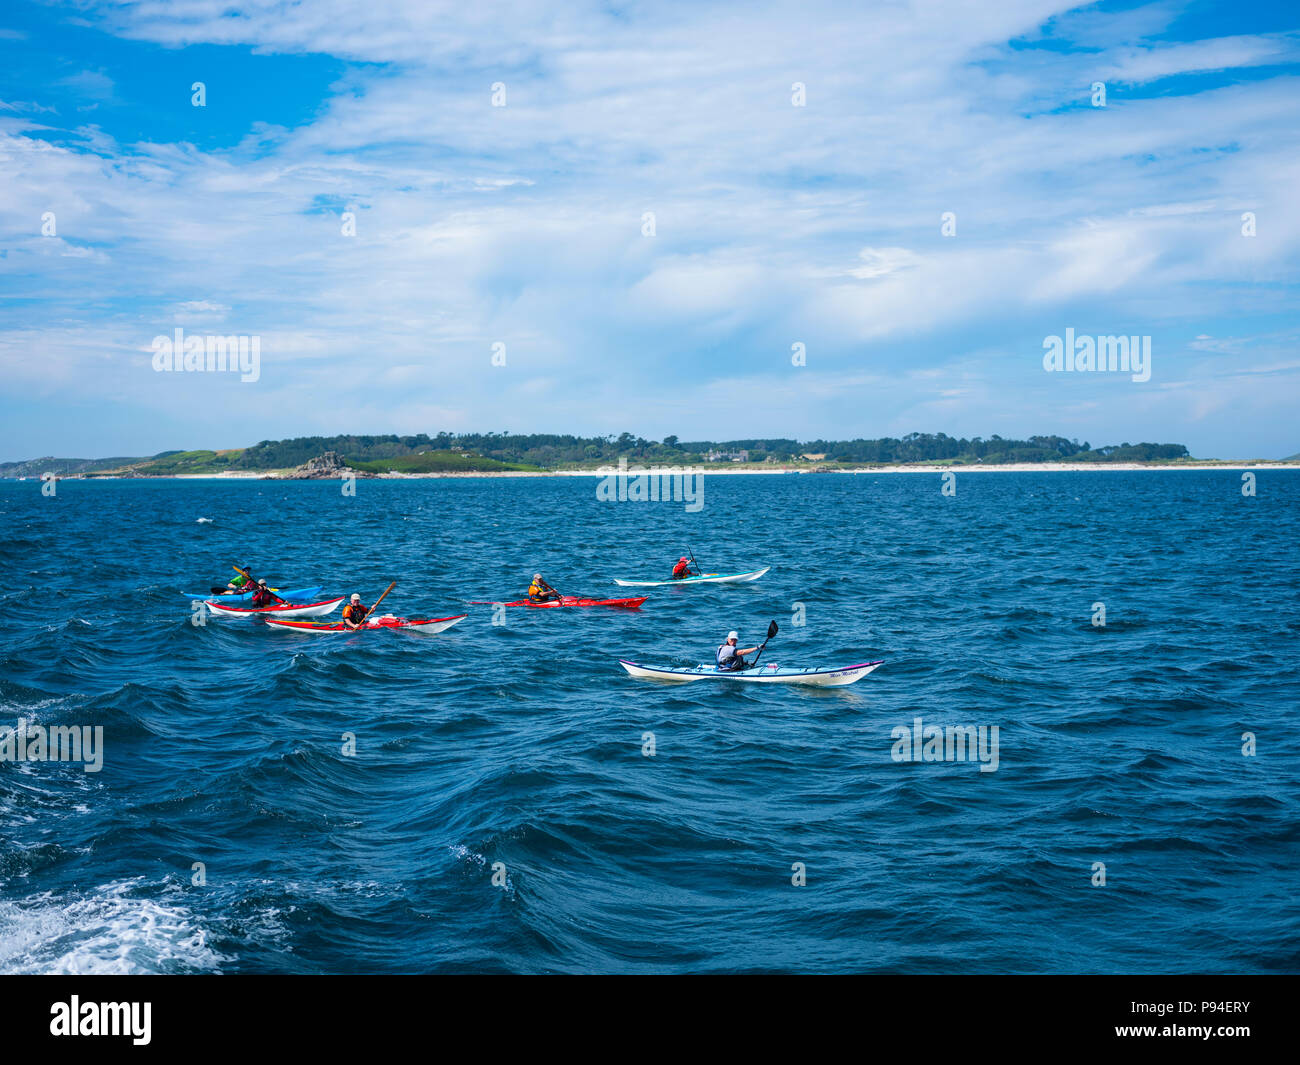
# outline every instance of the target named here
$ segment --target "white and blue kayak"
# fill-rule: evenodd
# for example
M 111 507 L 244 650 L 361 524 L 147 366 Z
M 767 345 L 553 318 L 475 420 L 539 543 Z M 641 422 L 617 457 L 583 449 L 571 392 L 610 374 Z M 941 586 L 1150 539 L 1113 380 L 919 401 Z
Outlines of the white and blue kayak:
M 331 613 L 345 597 L 340 596 L 314 603 L 276 603 L 262 607 L 242 606 L 231 606 L 210 599 L 204 603 L 207 609 L 215 618 L 250 619 L 260 617 L 273 618 L 319 617 Z
M 709 573 L 677 579 L 657 580 L 627 580 L 615 579 L 615 583 L 622 586 L 651 587 L 711 583 L 719 584 L 730 583 L 742 583 L 756 580 L 768 572 L 771 567 L 765 567 L 759 570 L 730 574 Z
M 252 601 L 252 592 L 216 595 L 210 592 L 204 593 L 181 593 L 189 600 L 215 601 L 223 604 L 232 605 L 245 604 Z M 310 586 L 290 589 L 272 588 L 270 590 L 281 597 L 293 601 L 314 601 L 324 590 L 324 586 Z
M 742 671 L 721 671 L 715 666 L 705 664 L 688 668 L 642 666 L 626 660 L 619 660 L 624 669 L 633 677 L 673 683 L 685 683 L 708 679 L 753 683 L 789 684 L 816 686 L 840 686 L 853 683 L 878 668 L 883 662 L 877 661 L 835 668 L 783 668 L 776 664 L 756 666 Z

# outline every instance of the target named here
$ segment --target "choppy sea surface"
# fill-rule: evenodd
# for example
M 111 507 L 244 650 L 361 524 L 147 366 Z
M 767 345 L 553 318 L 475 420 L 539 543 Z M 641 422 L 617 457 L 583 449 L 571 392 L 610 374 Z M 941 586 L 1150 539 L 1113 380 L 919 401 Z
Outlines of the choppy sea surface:
M 36 481 L 0 483 L 0 558 L 6 583 L 0 726 L 103 726 L 103 770 L 70 763 L 0 761 L 0 972 L 1300 972 L 1300 473 L 1259 470 L 1256 495 L 1243 495 L 1240 471 L 959 474 L 949 497 L 938 474 L 707 476 L 703 504 L 598 501 L 592 478 L 359 481 L 351 498 L 335 482 L 61 481 L 50 498 Z M 230 578 L 234 561 L 285 584 L 318 583 L 371 600 L 396 579 L 383 611 L 470 618 L 441 635 L 302 636 L 251 621 L 196 624 L 182 595 Z M 886 664 L 854 686 L 826 689 L 711 683 L 667 687 L 627 677 L 616 660 L 685 665 L 707 660 L 730 627 L 757 643 L 772 618 L 781 626 L 763 659 L 783 665 Z M 753 585 L 653 589 L 643 610 L 492 611 L 463 601 L 519 598 L 535 569 L 565 592 L 619 594 L 611 578 L 662 577 L 688 546 L 708 571 L 773 567 Z M 930 726 L 998 726 L 998 761 L 898 761 L 894 729 Z

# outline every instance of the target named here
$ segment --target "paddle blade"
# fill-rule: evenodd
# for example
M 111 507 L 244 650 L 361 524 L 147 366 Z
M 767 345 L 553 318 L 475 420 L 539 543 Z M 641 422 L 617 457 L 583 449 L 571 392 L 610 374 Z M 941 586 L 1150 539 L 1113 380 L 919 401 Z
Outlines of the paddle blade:
M 767 638 L 769 639 L 776 635 L 779 631 L 777 623 L 773 620 L 768 627 Z
M 385 590 L 370 608 L 366 612 L 365 617 L 369 617 L 370 614 L 374 612 L 383 600 L 395 587 L 397 582 L 393 581 Z

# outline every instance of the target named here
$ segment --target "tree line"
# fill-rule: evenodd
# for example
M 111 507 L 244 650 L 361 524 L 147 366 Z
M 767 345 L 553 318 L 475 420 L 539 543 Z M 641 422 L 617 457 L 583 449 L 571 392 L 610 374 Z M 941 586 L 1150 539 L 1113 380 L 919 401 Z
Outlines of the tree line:
M 900 438 L 799 441 L 782 437 L 716 441 L 681 441 L 674 435 L 657 442 L 627 433 L 588 437 L 561 434 L 455 433 L 310 437 L 261 442 L 229 456 L 230 469 L 276 469 L 298 466 L 332 449 L 350 460 L 370 463 L 435 451 L 466 452 L 500 461 L 551 469 L 573 465 L 616 462 L 620 457 L 643 463 L 700 463 L 709 452 L 748 452 L 748 461 L 787 463 L 812 454 L 818 462 L 882 464 L 940 462 L 985 463 L 1079 461 L 1098 462 L 1166 461 L 1190 457 L 1185 445 L 1170 443 L 1124 443 L 1093 448 L 1088 443 L 1057 436 L 1032 436 L 1023 440 L 1000 437 L 955 438 L 946 434 L 912 433 Z

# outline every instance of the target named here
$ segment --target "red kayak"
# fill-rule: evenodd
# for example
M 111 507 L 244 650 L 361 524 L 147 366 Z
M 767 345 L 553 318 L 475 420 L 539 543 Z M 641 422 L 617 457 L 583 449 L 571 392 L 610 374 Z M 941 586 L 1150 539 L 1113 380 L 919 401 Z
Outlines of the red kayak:
M 361 627 L 349 629 L 342 623 L 325 623 L 268 618 L 268 623 L 296 631 L 315 633 L 340 632 L 357 632 L 384 629 L 432 634 L 444 631 L 468 616 L 462 615 L 436 619 L 416 618 L 409 619 L 385 615 L 369 618 Z
M 499 605 L 515 607 L 544 608 L 602 606 L 630 609 L 638 609 L 648 597 L 601 599 L 563 595 L 560 599 L 537 603 L 526 599 L 512 602 L 507 602 Z

